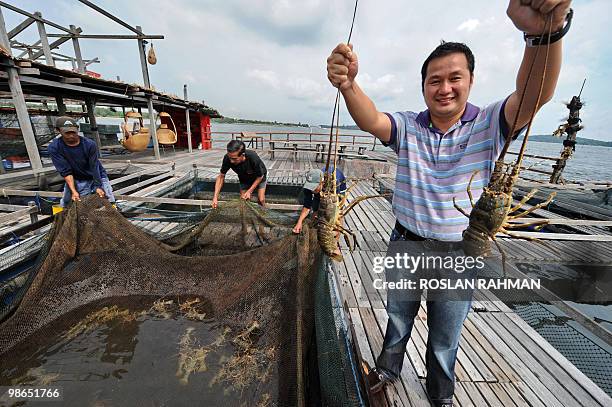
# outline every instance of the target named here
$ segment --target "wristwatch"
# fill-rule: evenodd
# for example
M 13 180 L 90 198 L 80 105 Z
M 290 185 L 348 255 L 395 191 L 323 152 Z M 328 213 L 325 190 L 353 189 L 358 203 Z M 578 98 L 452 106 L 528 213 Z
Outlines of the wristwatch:
M 551 44 L 561 39 L 568 32 L 570 28 L 573 15 L 573 9 L 570 9 L 565 19 L 566 23 L 562 29 L 556 32 L 550 34 L 550 40 L 548 34 L 540 35 L 528 35 L 524 32 L 524 38 L 527 47 L 534 47 L 542 45 Z

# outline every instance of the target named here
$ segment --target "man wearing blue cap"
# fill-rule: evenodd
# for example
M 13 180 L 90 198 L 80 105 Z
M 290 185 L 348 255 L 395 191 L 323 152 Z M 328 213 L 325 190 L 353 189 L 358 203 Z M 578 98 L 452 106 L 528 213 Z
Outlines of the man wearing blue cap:
M 303 222 L 311 211 L 316 214 L 318 210 L 320 202 L 320 194 L 322 187 L 324 170 L 316 169 L 310 169 L 306 175 L 306 181 L 303 186 L 302 192 L 303 194 L 303 207 L 297 222 L 293 229 L 294 234 L 301 233 Z M 336 178 L 337 182 L 336 193 L 343 194 L 346 192 L 346 180 L 344 174 L 338 169 L 336 169 Z
M 78 123 L 70 117 L 63 116 L 56 119 L 56 129 L 60 134 L 49 145 L 48 150 L 54 166 L 66 182 L 64 189 L 64 193 L 59 206 L 66 207 L 70 201 L 80 201 L 81 197 L 87 195 L 95 193 L 102 197 L 107 197 L 110 202 L 115 203 L 115 198 L 106 172 L 98 158 L 98 150 L 95 142 L 87 138 L 79 136 L 79 130 Z

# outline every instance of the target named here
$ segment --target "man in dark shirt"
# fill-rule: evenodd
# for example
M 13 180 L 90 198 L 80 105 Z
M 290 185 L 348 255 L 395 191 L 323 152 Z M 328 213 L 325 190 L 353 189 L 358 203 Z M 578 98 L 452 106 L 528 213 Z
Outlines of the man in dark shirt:
M 231 168 L 238 176 L 240 184 L 240 194 L 242 199 L 249 200 L 253 192 L 257 189 L 258 204 L 265 208 L 265 195 L 267 170 L 262 160 L 254 151 L 247 150 L 243 141 L 233 140 L 227 144 L 227 153 L 224 157 L 220 172 L 216 180 L 212 206 L 215 209 L 218 205 L 218 197 L 224 184 L 225 175 Z
M 56 169 L 65 180 L 64 194 L 60 202 L 61 207 L 66 207 L 70 201 L 80 201 L 81 197 L 95 192 L 101 197 L 107 197 L 111 203 L 116 201 L 106 172 L 98 158 L 98 152 L 96 143 L 90 139 L 79 136 L 78 132 L 79 128 L 77 122 L 69 117 L 63 116 L 56 119 L 56 129 L 60 135 L 49 144 L 48 150 L 53 163 Z
M 311 211 L 315 214 L 318 210 L 320 202 L 320 194 L 322 187 L 324 170 L 312 169 L 306 174 L 306 181 L 303 187 L 301 194 L 303 194 L 303 207 L 297 222 L 293 229 L 293 233 L 301 233 L 303 222 Z M 336 169 L 336 178 L 337 182 L 336 187 L 336 193 L 340 195 L 344 194 L 346 191 L 346 180 L 344 174 L 338 169 Z

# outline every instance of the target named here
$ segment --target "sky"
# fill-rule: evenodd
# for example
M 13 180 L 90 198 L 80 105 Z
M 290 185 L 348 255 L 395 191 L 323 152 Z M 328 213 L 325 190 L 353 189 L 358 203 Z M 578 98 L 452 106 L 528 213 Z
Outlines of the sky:
M 96 4 L 134 26 L 141 25 L 145 33 L 165 35 L 165 40 L 153 40 L 158 62 L 149 68 L 152 85 L 158 90 L 182 96 L 183 83 L 188 85 L 190 99 L 204 102 L 225 116 L 316 125 L 330 123 L 336 91 L 327 80 L 326 59 L 337 44 L 347 40 L 354 2 L 341 0 L 129 0 L 93 0 Z M 481 107 L 502 99 L 513 91 L 524 47 L 522 36 L 506 15 L 507 1 L 476 0 L 452 1 L 360 0 L 351 42 L 359 59 L 358 82 L 380 111 L 425 110 L 420 85 L 420 70 L 423 60 L 442 40 L 464 42 L 472 49 L 476 59 L 475 80 L 469 101 Z M 583 79 L 588 78 L 581 99 L 587 103 L 580 113 L 585 127 L 580 136 L 612 142 L 608 121 L 612 114 L 609 96 L 612 89 L 612 29 L 608 21 L 612 6 L 610 0 L 573 0 L 575 14 L 571 29 L 564 39 L 564 54 L 561 75 L 553 100 L 541 109 L 534 123 L 533 134 L 551 134 L 567 116 L 566 102 L 580 90 Z M 106 78 L 122 80 L 129 83 L 143 83 L 136 40 L 95 40 L 81 39 L 81 49 L 85 59 L 97 57 L 102 61 L 89 67 Z M 82 28 L 84 34 L 132 34 L 128 30 L 75 0 L 8 0 L 12 4 L 31 12 L 39 11 L 48 19 L 65 26 L 73 24 Z M 14 39 L 32 43 L 39 39 L 36 26 L 32 25 Z M 2 11 L 9 30 L 25 18 L 3 7 Z M 343 106 L 341 110 L 341 124 L 354 124 Z M 74 56 L 71 43 L 67 41 L 58 52 Z M 47 26 L 48 33 L 60 32 Z

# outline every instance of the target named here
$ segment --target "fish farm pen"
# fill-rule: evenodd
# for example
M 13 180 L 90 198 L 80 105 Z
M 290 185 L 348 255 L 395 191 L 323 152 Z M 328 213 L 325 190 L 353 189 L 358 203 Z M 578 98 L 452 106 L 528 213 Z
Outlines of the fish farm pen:
M 374 283 L 373 258 L 385 255 L 395 220 L 391 204 L 397 160 L 395 153 L 378 145 L 371 136 L 341 134 L 338 167 L 358 184 L 348 194 L 349 202 L 366 195 L 381 195 L 358 204 L 344 219 L 344 225 L 355 233 L 357 246 L 352 250 L 340 239 L 341 262 L 332 261 L 319 250 L 314 225 L 298 235 L 291 232 L 302 206 L 297 201 L 307 170 L 324 167 L 326 134 L 277 132 L 212 132 L 209 120 L 221 114 L 205 104 L 153 90 L 147 75 L 146 40 L 152 37 L 85 0 L 86 4 L 133 32 L 116 38 L 138 42 L 144 86 L 102 79 L 88 74 L 77 41 L 88 38 L 80 27 L 64 27 L 0 1 L 0 13 L 21 13 L 26 20 L 11 30 L 0 20 L 0 119 L 12 125 L 0 129 L 4 165 L 0 174 L 0 386 L 62 387 L 62 405 L 100 405 L 389 406 L 430 406 L 425 389 L 425 351 L 428 337 L 427 310 L 423 299 L 405 355 L 401 379 L 373 397 L 366 390 L 365 375 L 380 352 L 387 323 L 387 291 L 370 289 Z M 561 157 L 547 157 L 553 164 L 550 171 L 537 170 L 517 184 L 513 196 L 527 211 L 557 192 L 550 205 L 531 211 L 527 220 L 548 219 L 544 229 L 515 232 L 530 241 L 499 234 L 496 238 L 506 255 L 507 275 L 518 278 L 540 278 L 543 287 L 528 298 L 515 298 L 499 290 L 477 289 L 462 332 L 455 373 L 457 406 L 612 406 L 612 322 L 592 317 L 589 307 L 607 306 L 612 280 L 612 208 L 609 203 L 612 182 L 561 183 L 563 169 L 570 165 L 577 132 L 577 104 L 572 107 Z M 97 143 L 117 199 L 116 208 L 95 195 L 57 214 L 53 209 L 62 195 L 63 181 L 45 154 L 55 117 L 67 114 L 85 118 L 80 131 Z M 267 168 L 267 209 L 239 199 L 237 177 L 230 171 L 217 209 L 212 209 L 212 191 L 229 140 L 241 139 L 260 156 Z M 126 126 L 104 128 L 96 124 L 95 106 L 107 106 L 124 111 Z M 54 67 L 56 42 L 73 41 L 75 71 Z M 30 24 L 42 26 L 40 43 L 27 45 L 14 38 Z M 143 146 L 126 142 L 131 136 L 145 139 Z M 158 120 L 148 120 L 146 112 L 157 112 Z M 62 34 L 46 34 L 45 27 L 60 30 Z M 0 406 L 10 403 L 0 394 Z

